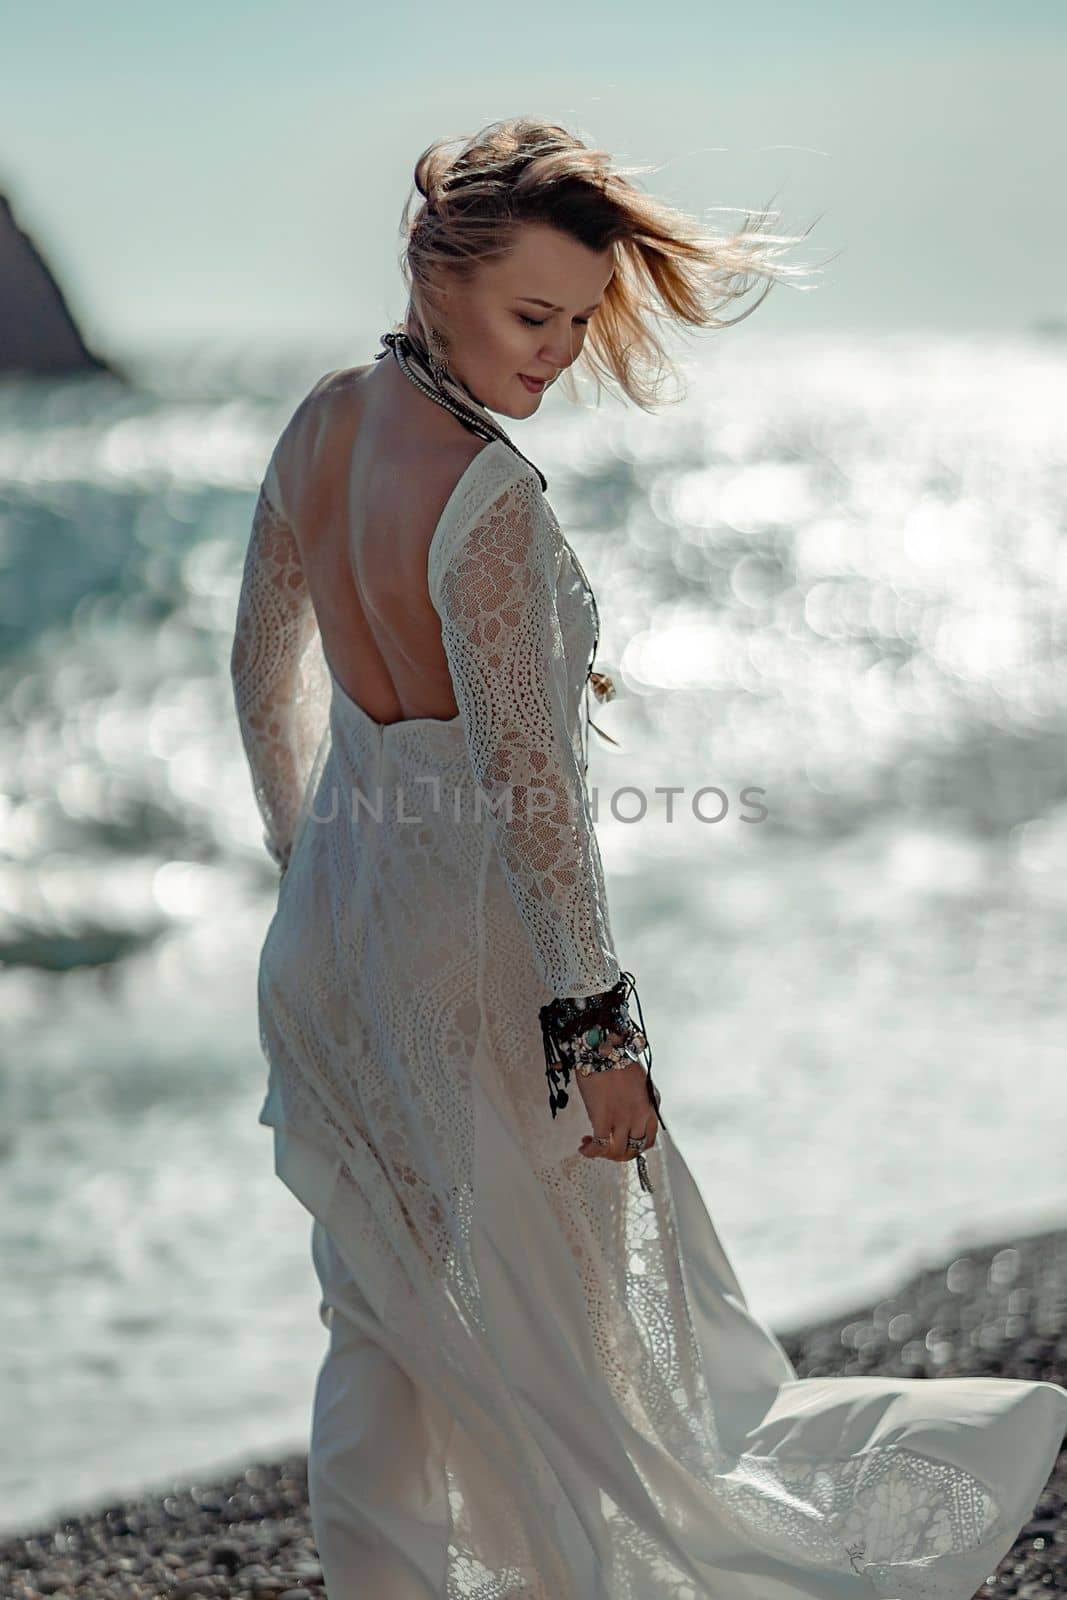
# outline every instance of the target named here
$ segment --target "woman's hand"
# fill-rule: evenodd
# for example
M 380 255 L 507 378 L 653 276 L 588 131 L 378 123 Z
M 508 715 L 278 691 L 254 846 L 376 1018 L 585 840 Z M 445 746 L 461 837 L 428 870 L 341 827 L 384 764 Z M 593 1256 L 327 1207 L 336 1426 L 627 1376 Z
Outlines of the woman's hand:
M 659 1092 L 648 1087 L 646 1069 L 638 1060 L 628 1066 L 590 1074 L 576 1073 L 575 1078 L 592 1127 L 592 1134 L 583 1136 L 578 1153 L 590 1158 L 601 1157 L 619 1161 L 633 1160 L 638 1152 L 625 1146 L 628 1138 L 644 1138 L 644 1152 L 654 1147 L 659 1123 L 650 1096 L 653 1092 L 658 1106 Z M 609 1037 L 612 1044 L 621 1042 L 622 1035 L 614 1034 Z

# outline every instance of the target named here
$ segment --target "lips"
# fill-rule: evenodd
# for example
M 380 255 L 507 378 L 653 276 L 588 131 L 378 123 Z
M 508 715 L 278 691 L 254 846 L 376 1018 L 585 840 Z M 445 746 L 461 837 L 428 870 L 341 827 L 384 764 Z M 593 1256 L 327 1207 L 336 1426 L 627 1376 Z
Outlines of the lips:
M 520 379 L 533 391 L 539 392 L 547 383 L 548 379 L 536 379 L 524 374 L 519 374 Z

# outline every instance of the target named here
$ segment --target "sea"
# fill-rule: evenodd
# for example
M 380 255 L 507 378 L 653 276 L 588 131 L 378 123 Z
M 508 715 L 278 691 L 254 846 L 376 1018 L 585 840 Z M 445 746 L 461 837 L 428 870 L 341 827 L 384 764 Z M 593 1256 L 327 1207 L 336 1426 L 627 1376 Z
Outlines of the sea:
M 589 779 L 620 962 L 634 974 L 666 1120 L 693 1172 L 751 1307 L 777 1331 L 880 1298 L 911 1272 L 979 1244 L 1067 1221 L 1067 340 L 1051 332 L 758 331 L 755 320 L 686 342 L 656 410 L 552 390 L 531 420 L 500 419 L 548 479 L 548 497 L 596 592 L 602 622 L 597 667 L 614 679 L 615 699 L 592 708 Z M 303 394 L 323 373 L 371 360 L 378 329 L 280 346 L 201 343 L 133 352 L 123 377 L 0 382 L 0 1415 L 0 1524 L 14 1532 L 135 1493 L 306 1447 L 313 1390 L 326 1339 L 310 1255 L 310 1217 L 275 1177 L 255 1012 L 256 960 L 277 896 L 235 720 L 228 669 L 240 573 L 256 489 L 275 440 Z

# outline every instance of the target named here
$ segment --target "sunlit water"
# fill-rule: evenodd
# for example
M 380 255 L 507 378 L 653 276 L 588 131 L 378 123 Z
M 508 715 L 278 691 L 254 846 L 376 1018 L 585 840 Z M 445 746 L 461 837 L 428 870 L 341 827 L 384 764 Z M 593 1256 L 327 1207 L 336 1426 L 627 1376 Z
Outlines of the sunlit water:
M 874 1296 L 926 1258 L 1067 1215 L 1067 1096 L 1063 1095 L 1067 937 L 1067 348 L 1035 340 L 760 338 L 746 329 L 690 353 L 689 400 L 652 417 L 613 404 L 578 412 L 557 395 L 513 436 L 546 473 L 552 502 L 599 595 L 602 629 L 598 666 L 615 678 L 617 700 L 592 712 L 620 748 L 593 737 L 591 771 L 617 947 L 636 978 L 667 1122 L 690 1163 L 752 1306 L 777 1328 Z M 0 629 L 2 1064 L 0 1371 L 0 1516 L 5 1527 L 282 1447 L 305 1446 L 314 1379 L 325 1341 L 308 1249 L 311 1220 L 273 1175 L 269 1131 L 256 1121 L 266 1082 L 254 1017 L 255 967 L 275 894 L 230 700 L 227 656 L 254 490 L 279 428 L 314 377 L 376 351 L 375 333 L 295 360 L 144 361 L 145 388 L 94 382 L 0 385 Z

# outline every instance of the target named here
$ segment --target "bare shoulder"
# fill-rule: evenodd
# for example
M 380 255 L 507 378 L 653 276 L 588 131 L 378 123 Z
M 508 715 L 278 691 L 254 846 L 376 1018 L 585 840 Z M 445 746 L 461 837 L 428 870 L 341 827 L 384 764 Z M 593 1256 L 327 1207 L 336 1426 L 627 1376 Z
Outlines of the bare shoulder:
M 417 502 L 430 527 L 434 527 L 454 494 L 468 474 L 473 464 L 493 442 L 470 435 L 419 447 L 414 445 L 405 447 L 400 458 L 400 470 L 413 501 Z
M 371 367 L 362 366 L 332 370 L 320 377 L 307 392 L 297 408 L 297 415 L 326 411 L 342 410 L 360 402 L 362 381 Z
M 346 368 L 326 373 L 314 383 L 295 407 L 283 429 L 280 442 L 283 452 L 308 447 L 318 448 L 324 438 L 350 436 L 358 422 L 361 404 L 360 382 L 366 368 Z
M 493 443 L 471 434 L 462 436 L 436 447 L 431 454 L 433 469 L 446 481 L 451 479 L 454 487 L 470 466 Z

